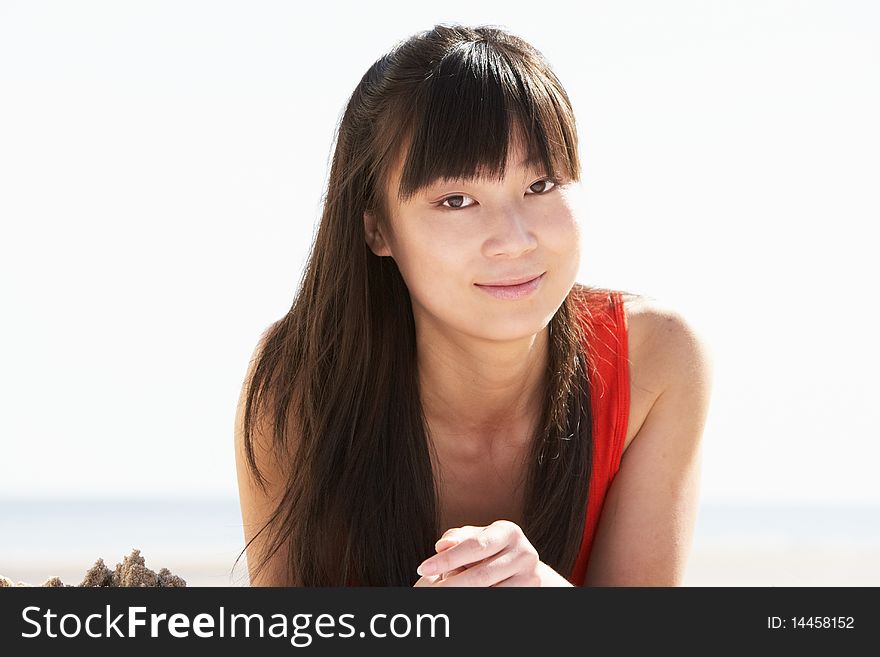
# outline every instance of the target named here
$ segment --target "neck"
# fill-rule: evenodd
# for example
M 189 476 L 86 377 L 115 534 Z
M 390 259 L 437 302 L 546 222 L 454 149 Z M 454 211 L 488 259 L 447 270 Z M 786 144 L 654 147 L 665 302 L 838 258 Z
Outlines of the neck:
M 454 441 L 459 448 L 474 454 L 489 452 L 497 442 L 521 441 L 527 439 L 543 406 L 544 386 L 550 332 L 546 326 L 537 334 L 506 342 L 488 341 L 458 334 L 454 336 L 433 330 L 431 326 L 417 326 L 418 375 L 423 408 L 433 438 Z

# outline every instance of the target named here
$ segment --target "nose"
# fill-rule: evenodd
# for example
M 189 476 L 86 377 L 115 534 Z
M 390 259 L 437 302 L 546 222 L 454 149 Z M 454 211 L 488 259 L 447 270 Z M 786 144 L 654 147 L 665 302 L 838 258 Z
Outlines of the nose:
M 537 240 L 531 228 L 529 220 L 523 213 L 512 210 L 499 211 L 491 221 L 488 235 L 484 243 L 484 255 L 491 257 L 501 256 L 515 258 L 535 249 L 537 245 Z

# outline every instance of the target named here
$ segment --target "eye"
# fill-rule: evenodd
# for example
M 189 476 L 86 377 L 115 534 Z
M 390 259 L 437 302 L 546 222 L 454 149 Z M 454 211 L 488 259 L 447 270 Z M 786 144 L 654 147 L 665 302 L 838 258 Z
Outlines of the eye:
M 436 204 L 437 206 L 446 208 L 455 209 L 459 209 L 469 207 L 473 204 L 467 205 L 462 205 L 463 201 L 461 199 L 472 198 L 466 195 L 452 195 L 443 199 Z M 449 200 L 452 204 L 448 206 L 444 204 Z
M 558 182 L 555 178 L 544 178 L 532 184 L 529 188 L 531 190 L 536 194 L 540 195 L 548 192 L 555 188 Z M 549 189 L 545 188 L 539 191 L 535 191 L 533 187 L 542 185 L 546 186 L 548 184 L 550 185 Z

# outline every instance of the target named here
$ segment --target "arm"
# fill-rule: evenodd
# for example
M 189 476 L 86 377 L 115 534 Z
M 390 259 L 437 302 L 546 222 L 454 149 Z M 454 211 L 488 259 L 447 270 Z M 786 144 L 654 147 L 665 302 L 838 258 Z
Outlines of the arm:
M 251 587 L 288 586 L 287 563 L 289 559 L 289 551 L 285 546 L 277 550 L 261 572 L 257 573 L 257 565 L 268 549 L 268 529 L 257 535 L 273 513 L 283 493 L 283 478 L 274 451 L 271 446 L 271 430 L 268 422 L 263 418 L 256 418 L 253 433 L 253 447 L 256 464 L 265 479 L 266 489 L 262 489 L 251 472 L 245 452 L 243 424 L 246 395 L 262 345 L 262 339 L 254 351 L 239 398 L 235 420 L 234 443 L 236 470 L 245 542 L 248 546 L 246 552 Z
M 682 582 L 692 541 L 698 503 L 701 439 L 708 411 L 711 391 L 712 365 L 707 346 L 685 320 L 675 313 L 652 311 L 649 349 L 656 354 L 659 366 L 661 390 L 637 435 L 627 449 L 606 497 L 594 540 L 585 580 L 585 586 L 678 586 Z

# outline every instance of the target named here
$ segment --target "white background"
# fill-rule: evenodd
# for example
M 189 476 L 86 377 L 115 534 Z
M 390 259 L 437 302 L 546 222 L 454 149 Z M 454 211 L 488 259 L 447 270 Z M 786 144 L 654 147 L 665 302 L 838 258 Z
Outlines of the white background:
M 704 334 L 714 354 L 716 380 L 704 448 L 702 502 L 880 503 L 878 399 L 877 223 L 880 218 L 880 11 L 874 2 L 689 1 L 392 3 L 388 2 L 6 2 L 0 8 L 0 496 L 236 496 L 232 430 L 237 395 L 256 339 L 292 302 L 319 213 L 334 131 L 348 96 L 370 64 L 397 41 L 442 21 L 498 24 L 526 38 L 547 56 L 573 100 L 580 132 L 585 194 L 582 282 L 646 293 L 683 313 Z

